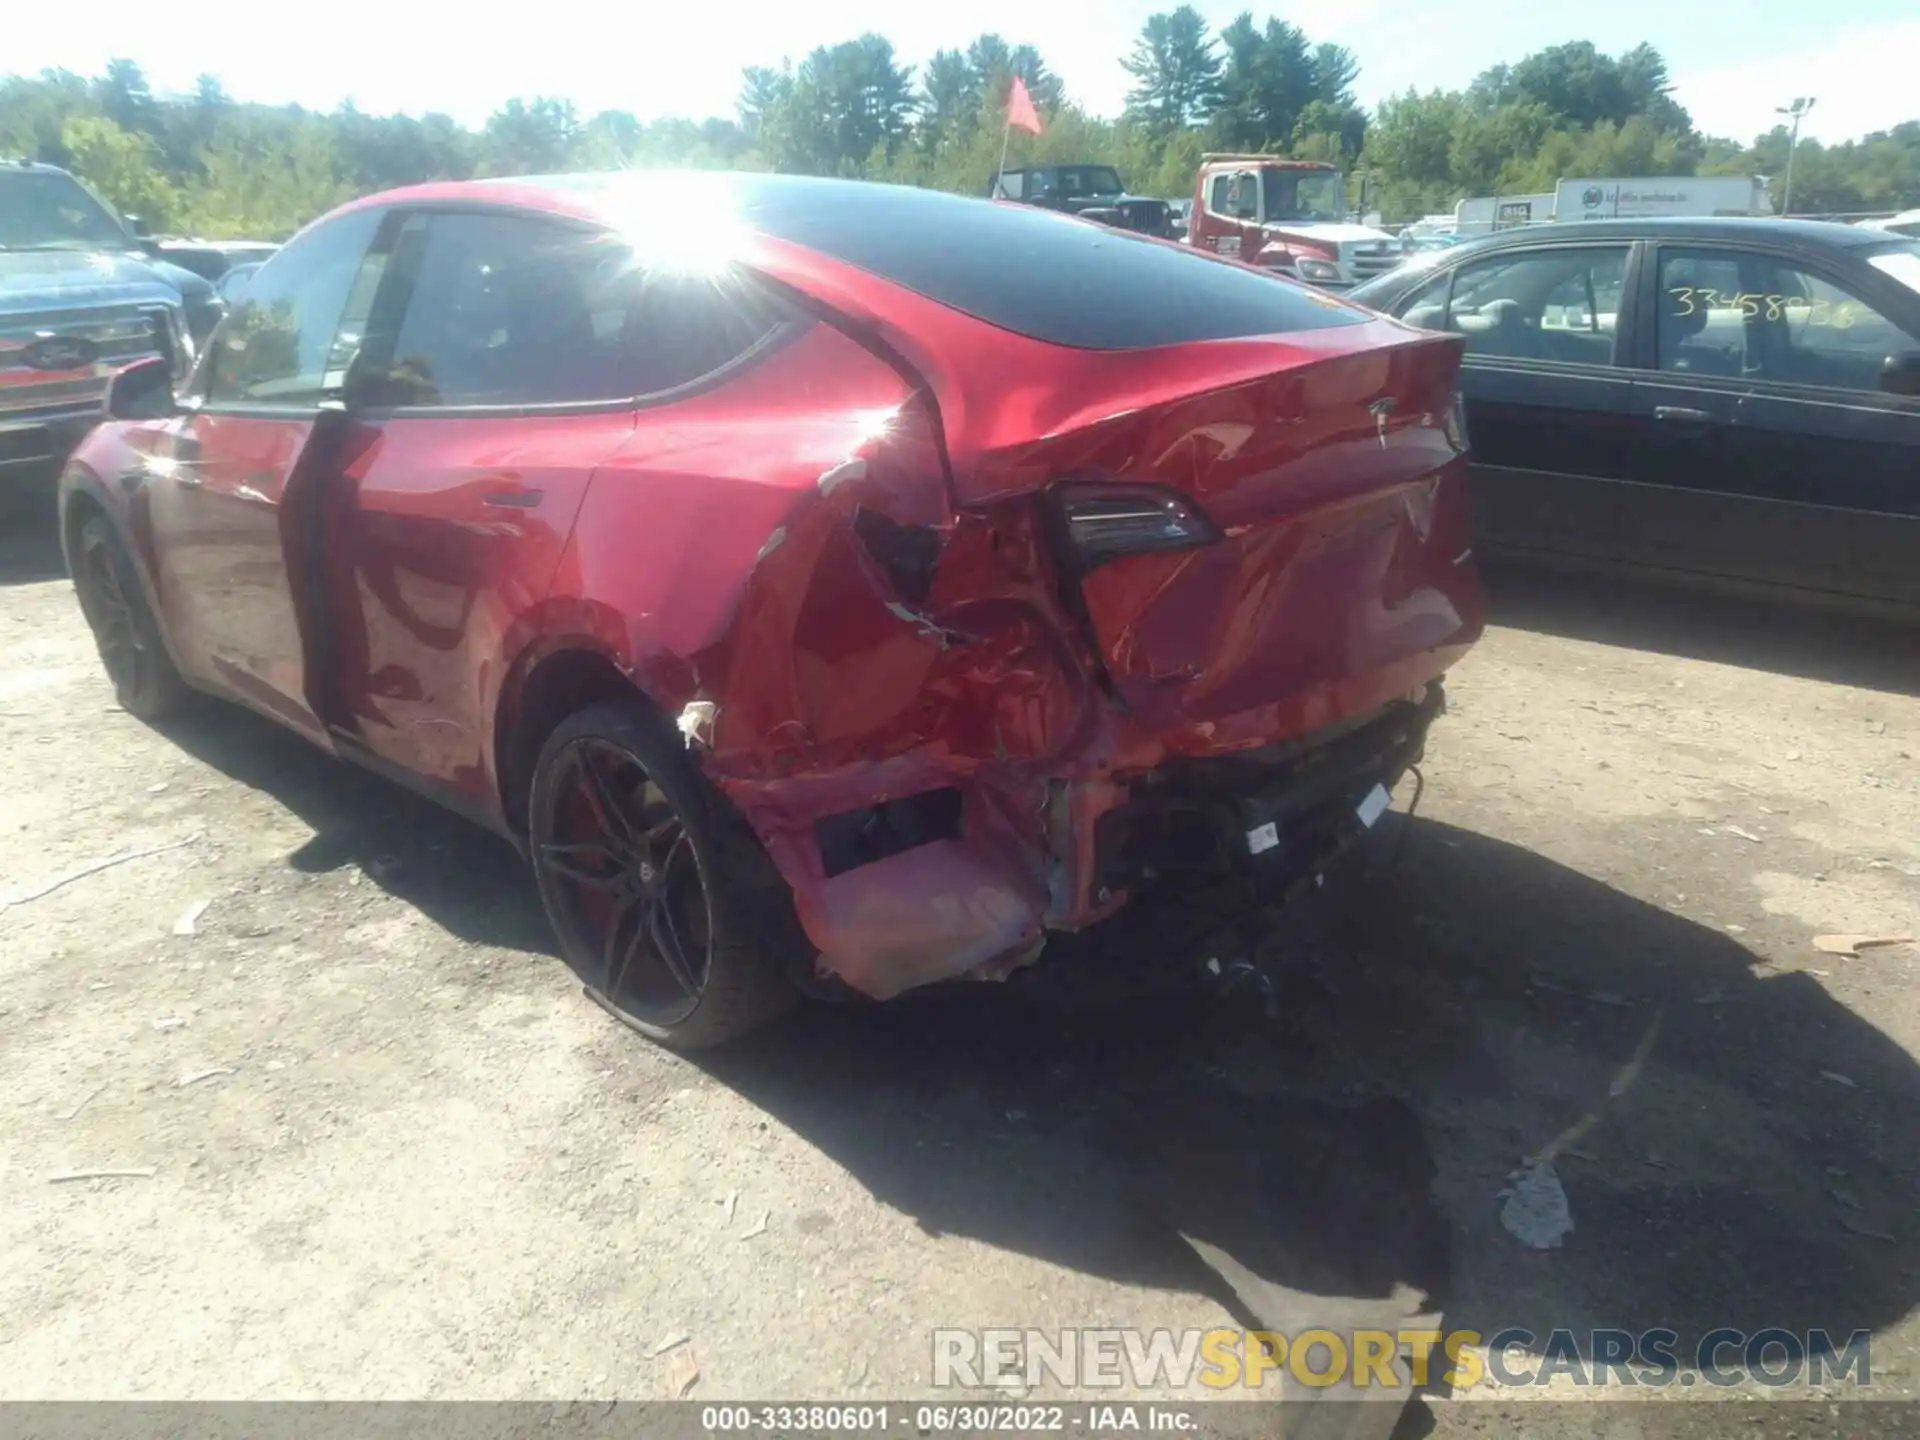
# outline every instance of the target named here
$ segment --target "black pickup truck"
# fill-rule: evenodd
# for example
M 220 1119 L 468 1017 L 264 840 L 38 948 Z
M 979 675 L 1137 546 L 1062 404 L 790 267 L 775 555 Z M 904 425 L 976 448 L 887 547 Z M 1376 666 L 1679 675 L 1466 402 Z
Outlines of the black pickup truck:
M 1111 166 L 1092 164 L 1071 164 L 1002 169 L 987 187 L 988 198 L 1007 199 L 1068 213 L 1119 228 L 1164 238 L 1176 236 L 1171 205 L 1165 200 L 1128 195 L 1117 171 Z
M 23 161 L 0 161 L 0 504 L 14 499 L 19 489 L 46 495 L 67 453 L 99 417 L 112 374 L 133 360 L 160 355 L 182 379 L 225 307 L 207 280 L 162 258 L 160 248 L 64 169 Z

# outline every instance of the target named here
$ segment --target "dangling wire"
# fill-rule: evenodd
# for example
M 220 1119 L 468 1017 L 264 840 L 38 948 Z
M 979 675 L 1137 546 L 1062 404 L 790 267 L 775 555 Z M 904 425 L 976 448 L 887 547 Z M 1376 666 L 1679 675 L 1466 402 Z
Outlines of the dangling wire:
M 1397 869 L 1401 862 L 1408 835 L 1424 791 L 1424 775 L 1418 765 L 1409 766 L 1409 772 L 1414 778 L 1415 788 L 1401 822 L 1394 846 L 1391 860 L 1387 868 L 1389 872 Z

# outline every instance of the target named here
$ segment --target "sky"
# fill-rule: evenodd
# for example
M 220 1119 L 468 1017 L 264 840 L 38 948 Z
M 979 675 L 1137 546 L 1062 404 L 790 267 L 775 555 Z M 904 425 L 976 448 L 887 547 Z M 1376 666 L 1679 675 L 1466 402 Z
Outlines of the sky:
M 201 72 L 217 74 L 236 99 L 330 109 L 349 98 L 368 113 L 443 111 L 476 126 L 508 96 L 569 98 L 583 116 L 611 107 L 642 117 L 732 115 L 742 67 L 802 58 L 812 47 L 875 30 L 888 36 L 907 64 L 988 31 L 1036 47 L 1076 101 L 1099 115 L 1118 113 L 1129 81 L 1119 63 L 1146 17 L 1174 0 L 959 0 L 903 5 L 897 0 L 735 0 L 725 6 L 651 0 L 556 0 L 545 7 L 411 4 L 393 0 L 328 0 L 278 24 L 261 8 L 243 9 L 214 24 L 157 23 L 151 0 L 92 0 L 81 26 L 66 7 L 17 0 L 0 36 L 0 74 L 60 67 L 94 75 L 115 54 L 137 61 L 158 93 L 187 91 Z M 1920 91 L 1911 80 L 1920 45 L 1920 6 L 1913 0 L 1613 0 L 1575 7 L 1539 0 L 1292 0 L 1253 14 L 1288 19 L 1317 41 L 1344 43 L 1360 59 L 1359 96 L 1369 106 L 1408 87 L 1458 89 L 1487 67 L 1569 39 L 1588 39 L 1610 54 L 1650 41 L 1666 54 L 1677 98 L 1707 132 L 1747 141 L 1775 123 L 1774 108 L 1804 94 L 1817 99 L 1801 133 L 1835 142 L 1920 116 Z M 1216 30 L 1247 6 L 1234 0 L 1196 0 Z

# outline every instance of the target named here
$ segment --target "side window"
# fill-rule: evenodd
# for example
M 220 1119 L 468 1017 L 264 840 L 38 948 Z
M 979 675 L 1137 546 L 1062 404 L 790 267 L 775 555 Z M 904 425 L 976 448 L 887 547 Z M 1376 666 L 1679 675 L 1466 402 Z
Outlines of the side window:
M 793 317 L 789 310 L 755 283 L 738 274 L 717 277 L 687 274 L 661 274 L 639 278 L 625 334 L 625 393 L 640 396 L 660 394 L 692 383 L 738 360 Z
M 210 339 L 206 363 L 206 400 L 211 404 L 303 405 L 316 403 L 345 370 L 344 321 L 352 294 L 371 295 L 367 274 L 377 282 L 379 258 L 368 255 L 383 212 L 363 209 L 327 222 L 292 241 L 253 274 L 237 304 Z
M 367 380 L 362 402 L 370 405 L 451 408 L 606 402 L 677 388 L 737 359 L 785 319 L 785 312 L 740 277 L 652 276 L 637 267 L 629 247 L 613 233 L 517 214 L 466 213 L 414 217 L 397 253 L 404 308 L 391 341 L 377 345 L 386 362 Z
M 1661 248 L 1659 267 L 1659 302 L 1656 315 L 1656 349 L 1659 370 L 1702 376 L 1738 377 L 1751 372 L 1752 321 L 1757 317 L 1762 260 L 1741 252 Z
M 1782 260 L 1764 262 L 1765 283 L 1755 319 L 1759 333 L 1760 373 L 1766 380 L 1880 394 L 1882 367 L 1888 356 L 1920 349 L 1920 341 L 1834 282 Z
M 1457 269 L 1444 327 L 1466 336 L 1468 355 L 1599 366 L 1611 365 L 1628 249 L 1624 246 L 1557 247 L 1486 259 Z
M 498 406 L 618 399 L 625 393 L 618 360 L 634 278 L 629 250 L 609 234 L 529 216 L 501 213 L 453 213 L 414 218 L 398 252 L 405 302 L 381 374 L 369 378 L 365 403 L 441 407 Z
M 1440 331 L 1447 329 L 1447 306 L 1449 290 L 1453 277 L 1450 271 L 1431 277 L 1402 302 L 1398 317 L 1405 323 L 1425 329 Z
M 1250 172 L 1228 172 L 1215 175 L 1210 183 L 1208 209 L 1228 219 L 1251 220 L 1258 218 L 1258 178 Z

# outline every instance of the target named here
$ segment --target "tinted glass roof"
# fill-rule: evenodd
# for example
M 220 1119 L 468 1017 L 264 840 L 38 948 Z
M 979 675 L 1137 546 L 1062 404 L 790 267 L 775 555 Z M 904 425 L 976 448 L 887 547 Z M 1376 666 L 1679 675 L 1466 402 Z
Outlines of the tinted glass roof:
M 1363 324 L 1372 317 L 1319 292 L 1179 246 L 1027 206 L 888 184 L 731 172 L 628 172 L 619 174 L 543 177 L 501 183 L 600 193 L 613 205 L 692 207 L 693 213 L 724 205 L 749 229 L 828 255 L 989 323 L 1046 342 L 1091 349 L 1125 349 Z

